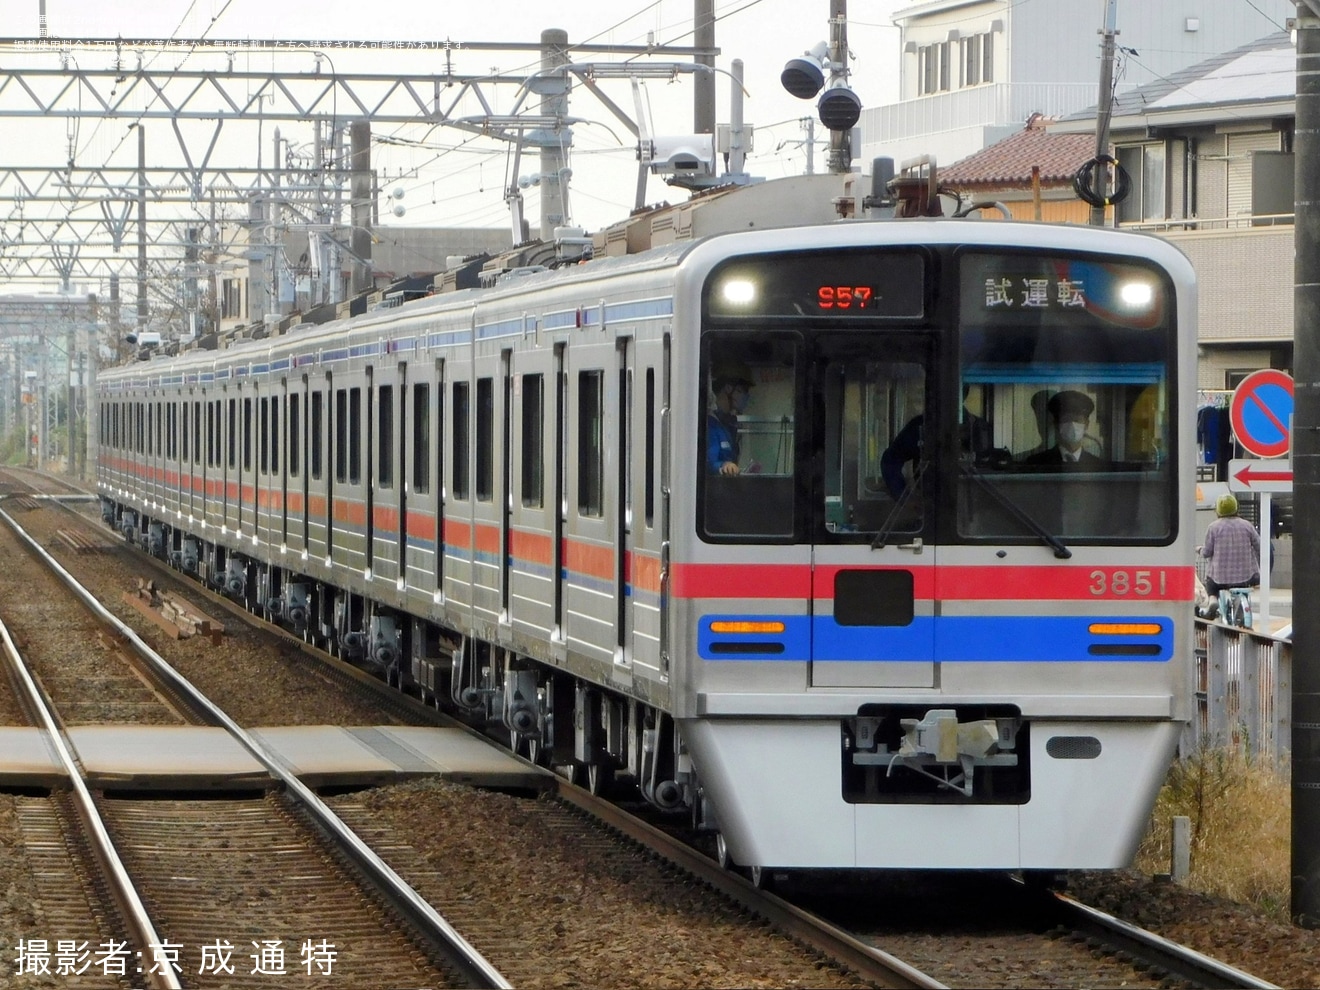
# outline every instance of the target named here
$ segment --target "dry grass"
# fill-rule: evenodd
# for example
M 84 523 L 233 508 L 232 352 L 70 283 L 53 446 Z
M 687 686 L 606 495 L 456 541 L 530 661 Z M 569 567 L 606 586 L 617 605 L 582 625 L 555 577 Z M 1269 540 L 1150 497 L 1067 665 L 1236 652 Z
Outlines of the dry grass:
M 1174 765 L 1158 798 L 1149 829 L 1139 849 L 1135 867 L 1150 874 L 1170 872 L 1173 816 L 1185 816 L 1191 819 L 1191 870 L 1186 884 L 1192 889 L 1246 903 L 1280 920 L 1288 921 L 1290 894 L 1291 793 L 1288 774 L 1261 763 L 1252 762 L 1232 750 L 1206 749 Z

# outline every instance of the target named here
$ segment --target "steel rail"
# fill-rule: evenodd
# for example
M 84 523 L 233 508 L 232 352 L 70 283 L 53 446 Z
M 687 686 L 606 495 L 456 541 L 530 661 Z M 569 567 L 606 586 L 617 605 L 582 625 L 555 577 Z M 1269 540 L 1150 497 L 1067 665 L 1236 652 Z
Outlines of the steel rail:
M 0 509 L 0 516 L 35 555 L 63 580 L 67 587 L 108 625 L 118 632 L 151 667 L 154 673 L 229 732 L 256 759 L 284 785 L 287 794 L 307 811 L 312 821 L 340 847 L 373 882 L 395 910 L 458 957 L 455 961 L 464 979 L 477 986 L 512 990 L 512 986 L 484 957 L 317 796 L 269 751 L 155 652 L 136 632 L 101 604 L 8 514 Z
M 91 849 L 107 881 L 120 912 L 145 960 L 153 957 L 152 948 L 163 944 L 127 870 L 118 854 L 86 784 L 81 766 L 77 763 L 62 731 L 57 725 L 42 691 L 33 680 L 6 626 L 0 620 L 0 642 L 15 678 L 25 692 L 28 705 L 38 718 L 70 783 L 77 812 L 90 839 Z M 143 975 L 150 985 L 161 990 L 182 990 L 170 964 L 160 969 L 154 966 Z M 9 516 L 1 511 L 4 518 L 12 524 Z
M 1278 990 L 1278 986 L 1082 903 L 1063 893 L 1051 892 L 1055 907 L 1067 920 L 1067 924 L 1081 932 L 1089 932 L 1111 944 L 1117 944 L 1128 952 L 1155 963 L 1175 977 L 1186 980 L 1197 986 L 1212 988 L 1250 988 L 1254 990 Z
M 850 967 L 865 978 L 889 988 L 921 988 L 925 990 L 946 990 L 946 985 L 890 954 L 862 942 L 845 931 L 769 892 L 758 889 L 745 879 L 724 869 L 696 850 L 585 790 L 555 776 L 557 793 L 562 799 L 604 822 L 635 841 L 657 852 L 678 868 L 693 875 L 749 911 L 764 918 L 778 929 L 827 956 Z

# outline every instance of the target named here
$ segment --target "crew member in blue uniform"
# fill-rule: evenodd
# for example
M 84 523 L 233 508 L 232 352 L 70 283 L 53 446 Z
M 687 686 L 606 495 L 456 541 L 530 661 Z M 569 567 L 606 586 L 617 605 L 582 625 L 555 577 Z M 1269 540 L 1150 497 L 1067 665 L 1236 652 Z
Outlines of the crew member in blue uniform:
M 711 382 L 716 403 L 707 416 L 706 458 L 708 474 L 736 475 L 740 473 L 739 461 L 740 447 L 738 431 L 738 417 L 746 408 L 753 383 L 747 370 L 742 367 L 732 366 L 717 369 Z

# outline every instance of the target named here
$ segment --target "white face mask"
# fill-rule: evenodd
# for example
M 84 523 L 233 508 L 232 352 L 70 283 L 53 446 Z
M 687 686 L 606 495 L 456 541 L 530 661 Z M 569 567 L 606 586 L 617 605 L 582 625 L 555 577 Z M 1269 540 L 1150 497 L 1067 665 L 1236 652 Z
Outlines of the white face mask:
M 1080 446 L 1085 435 L 1085 424 L 1077 421 L 1066 421 L 1059 424 L 1058 433 L 1060 441 L 1066 446 L 1074 449 Z

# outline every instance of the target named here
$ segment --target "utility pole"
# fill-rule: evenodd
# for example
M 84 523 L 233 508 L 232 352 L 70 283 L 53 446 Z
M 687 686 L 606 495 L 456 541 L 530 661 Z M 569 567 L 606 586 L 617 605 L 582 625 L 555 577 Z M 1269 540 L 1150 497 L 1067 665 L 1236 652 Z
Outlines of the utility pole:
M 373 197 L 371 174 L 370 137 L 371 125 L 369 120 L 356 120 L 350 124 L 351 162 L 350 195 L 350 250 L 354 256 L 353 263 L 352 293 L 356 294 L 374 287 L 371 259 L 371 208 Z
M 75 353 L 77 345 L 77 329 L 72 314 L 66 333 L 67 386 L 65 399 L 66 443 L 66 473 L 71 477 L 75 476 L 76 464 L 75 453 L 78 443 L 78 423 L 76 415 L 76 387 L 78 380 L 75 364 Z
M 716 60 L 713 55 L 698 55 L 694 60 L 699 64 L 708 66 L 710 71 L 697 72 L 694 76 L 694 132 L 701 134 L 714 134 L 716 129 L 716 89 L 714 69 Z M 694 45 L 699 48 L 713 49 L 715 44 L 715 27 L 714 0 L 694 0 Z
M 835 67 L 833 71 L 846 81 L 848 52 L 847 33 L 847 0 L 831 0 L 830 29 L 831 34 L 829 56 Z M 845 130 L 832 130 L 828 155 L 828 169 L 830 173 L 841 174 L 850 172 L 852 155 L 851 140 L 851 129 Z
M 1295 133 L 1294 418 L 1292 432 L 1295 519 L 1294 548 L 1295 599 L 1301 603 L 1311 602 L 1320 590 L 1320 407 L 1320 170 L 1316 167 L 1320 160 L 1320 0 L 1298 0 Z M 1293 627 L 1291 825 L 1291 916 L 1295 925 L 1312 929 L 1320 927 L 1320 662 L 1320 610 L 1304 607 L 1295 610 Z
M 1096 167 L 1093 172 L 1096 200 L 1100 205 L 1091 206 L 1089 224 L 1095 226 L 1106 226 L 1107 172 L 1104 163 L 1108 156 L 1110 124 L 1112 113 L 1113 70 L 1115 57 L 1116 17 L 1117 0 L 1106 0 L 1105 24 L 1102 33 L 1101 73 L 1096 126 Z
M 147 182 L 145 150 L 145 132 L 143 123 L 139 122 L 130 126 L 137 127 L 138 143 L 138 159 L 139 163 L 137 200 L 138 208 L 138 244 L 137 259 L 138 269 L 137 328 L 139 332 L 145 329 L 148 321 L 149 311 L 147 292 L 147 218 L 146 195 Z
M 567 223 L 564 187 L 566 160 L 566 144 L 572 137 L 565 123 L 556 132 L 538 135 L 540 184 L 540 238 L 548 243 L 555 239 L 554 229 Z M 543 80 L 540 111 L 544 117 L 562 120 L 568 113 L 570 81 L 564 67 L 570 61 L 567 53 L 568 33 L 561 29 L 545 29 L 541 35 L 541 67 Z

